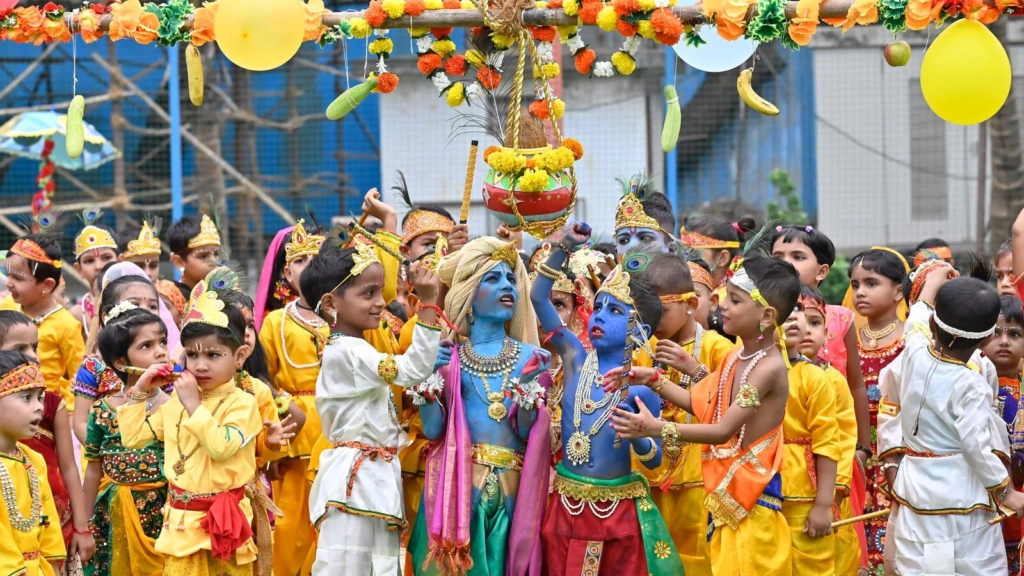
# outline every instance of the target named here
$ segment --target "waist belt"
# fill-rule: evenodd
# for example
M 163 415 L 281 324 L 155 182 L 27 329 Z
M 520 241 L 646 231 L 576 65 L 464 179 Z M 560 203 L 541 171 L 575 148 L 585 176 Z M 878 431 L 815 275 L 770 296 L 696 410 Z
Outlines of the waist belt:
M 813 490 L 817 492 L 817 479 L 816 460 L 812 450 L 812 444 L 810 438 L 784 438 L 784 444 L 789 445 L 795 445 L 804 447 L 806 465 Z
M 301 390 L 303 391 L 298 391 L 294 393 L 291 393 L 291 396 L 300 397 L 306 397 L 315 396 L 315 390 Z
M 212 554 L 221 560 L 229 561 L 234 552 L 253 536 L 251 527 L 239 505 L 244 495 L 244 487 L 239 487 L 232 490 L 216 493 L 195 493 L 184 490 L 170 483 L 168 492 L 170 508 L 178 510 L 205 512 L 200 524 L 210 537 Z M 178 529 L 184 530 L 183 515 Z
M 472 458 L 474 463 L 516 471 L 522 471 L 524 463 L 524 457 L 522 452 L 508 448 L 494 445 L 484 444 L 472 444 Z
M 398 451 L 398 447 L 375 446 L 355 441 L 347 441 L 343 442 L 335 442 L 331 444 L 332 448 L 351 448 L 360 451 L 360 455 L 357 457 L 349 474 L 347 485 L 346 496 L 351 496 L 357 473 L 364 461 L 368 458 L 372 461 L 376 461 L 378 458 L 388 463 L 392 462 Z
M 959 452 L 950 453 L 942 454 L 938 454 L 931 452 L 923 451 L 925 452 L 907 449 L 905 452 L 905 456 L 915 457 L 920 458 L 941 458 L 957 456 L 962 454 Z
M 584 483 L 556 474 L 553 484 L 553 489 L 560 494 L 584 502 L 609 502 L 646 497 L 648 488 L 643 481 L 637 480 L 614 486 L 607 486 Z

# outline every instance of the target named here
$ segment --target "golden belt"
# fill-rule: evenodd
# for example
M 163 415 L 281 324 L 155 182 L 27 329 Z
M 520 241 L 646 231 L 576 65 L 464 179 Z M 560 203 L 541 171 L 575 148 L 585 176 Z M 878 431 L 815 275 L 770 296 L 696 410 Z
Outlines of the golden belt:
M 581 482 L 556 474 L 553 484 L 554 490 L 560 494 L 580 501 L 592 503 L 599 502 L 609 502 L 646 497 L 648 492 L 646 484 L 640 480 L 633 481 L 619 486 L 599 486 Z
M 524 463 L 524 456 L 522 452 L 508 448 L 494 445 L 484 444 L 472 444 L 472 458 L 475 463 L 516 471 L 522 471 Z
M 804 437 L 800 438 L 784 438 L 784 444 L 791 445 L 804 446 L 805 461 L 812 488 L 816 493 L 817 489 L 817 479 L 816 458 L 812 450 L 812 443 L 809 438 Z
M 315 390 L 302 390 L 290 394 L 293 396 L 300 397 L 306 397 L 315 396 L 316 393 Z
M 905 456 L 915 457 L 920 458 L 941 458 L 955 456 L 962 454 L 958 452 L 942 454 L 938 454 L 931 452 L 921 452 L 908 449 L 905 452 Z
M 39 550 L 28 552 L 23 552 L 23 558 L 25 561 L 29 561 L 37 559 L 41 557 L 41 554 Z

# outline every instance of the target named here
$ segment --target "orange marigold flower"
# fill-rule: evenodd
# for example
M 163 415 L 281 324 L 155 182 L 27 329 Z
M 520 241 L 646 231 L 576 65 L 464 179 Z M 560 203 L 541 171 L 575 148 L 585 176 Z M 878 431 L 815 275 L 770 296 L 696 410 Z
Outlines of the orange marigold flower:
M 554 42 L 557 32 L 553 26 L 544 26 L 540 27 L 535 27 L 530 29 L 533 39 L 540 42 Z
M 104 31 L 100 26 L 100 22 L 102 15 L 97 13 L 92 10 L 84 10 L 80 12 L 78 26 L 83 40 L 87 43 L 92 43 L 99 39 L 104 35 Z
M 425 75 L 430 75 L 443 65 L 440 56 L 432 52 L 421 55 L 418 60 L 417 66 L 421 73 Z
M 144 45 L 151 43 L 158 38 L 158 29 L 160 25 L 159 19 L 157 15 L 146 11 L 140 18 L 139 24 L 132 36 L 137 43 Z
M 477 75 L 477 79 L 484 88 L 488 90 L 494 90 L 500 85 L 501 79 L 501 74 L 494 68 L 490 66 L 478 68 Z
M 414 17 L 421 15 L 425 10 L 425 4 L 424 0 L 406 0 L 405 5 L 405 14 Z
M 578 161 L 582 158 L 584 154 L 584 150 L 582 144 L 578 140 L 571 138 L 563 139 L 562 146 L 570 150 L 573 154 L 576 160 Z
M 305 16 L 305 31 L 303 41 L 309 41 L 318 40 L 326 30 L 326 26 L 322 22 L 322 15 L 330 11 L 325 9 L 323 0 L 309 0 L 309 2 L 303 5 Z
M 588 25 L 592 25 L 596 24 L 598 14 L 600 13 L 603 8 L 603 4 L 600 2 L 586 2 L 580 9 L 578 15 L 581 21 Z
M 461 9 L 461 0 L 443 0 L 443 8 L 451 10 L 457 9 Z
M 656 33 L 655 37 L 655 41 L 660 44 L 667 46 L 675 46 L 679 41 L 682 35 L 677 35 L 660 33 Z
M 563 9 L 563 0 L 549 0 L 546 6 L 550 9 Z
M 612 6 L 618 16 L 626 16 L 632 13 L 640 10 L 639 0 L 613 0 Z
M 536 167 L 536 162 L 534 159 L 530 158 L 531 159 L 527 159 L 525 167 L 527 169 L 535 169 Z
M 396 74 L 389 72 L 385 72 L 377 78 L 378 82 L 377 89 L 380 93 L 385 94 L 389 93 L 395 90 L 399 82 L 399 78 Z
M 638 26 L 621 19 L 619 19 L 616 24 L 617 29 L 620 34 L 626 37 L 634 36 L 638 34 Z
M 195 10 L 193 17 L 193 26 L 191 36 L 192 43 L 197 46 L 201 46 L 209 42 L 213 42 L 215 38 L 214 33 L 214 22 L 216 11 L 219 5 L 217 2 L 205 3 L 205 5 Z
M 922 30 L 939 17 L 943 6 L 943 0 L 910 0 L 907 7 L 906 18 L 906 24 L 908 29 L 915 30 Z M 997 0 L 997 7 L 1001 10 L 1005 10 L 1010 8 L 1015 5 L 1017 0 Z
M 7 30 L 7 39 L 20 43 L 41 43 L 44 34 L 42 28 L 44 24 L 44 17 L 41 10 L 35 7 L 20 7 L 13 10 L 17 18 L 17 27 Z
M 596 59 L 596 55 L 595 51 L 589 48 L 585 48 L 577 53 L 575 56 L 575 66 L 578 72 L 585 75 L 590 74 L 592 71 L 593 64 Z
M 449 27 L 447 28 L 431 28 L 430 31 L 435 38 L 440 39 L 451 35 L 453 28 Z
M 365 9 L 364 17 L 368 24 L 373 28 L 379 28 L 385 21 L 387 17 L 379 0 L 372 0 L 366 10 Z
M 529 107 L 529 112 L 535 117 L 541 120 L 547 120 L 549 117 L 549 113 L 546 101 L 542 100 L 535 100 Z M 528 169 L 531 166 L 527 165 Z
M 788 28 L 788 33 L 791 39 L 799 46 L 807 46 L 816 30 L 819 19 L 820 4 L 822 0 L 798 0 L 794 17 L 790 20 Z
M 137 27 L 143 12 L 142 7 L 138 0 L 125 0 L 127 1 L 111 4 L 110 9 L 112 20 L 108 29 L 108 34 L 111 40 L 122 40 L 120 39 L 131 37 Z
M 651 24 L 655 31 L 659 33 L 674 36 L 680 36 L 683 32 L 683 25 L 679 17 L 674 14 L 669 8 L 661 8 L 652 12 L 650 19 Z
M 446 74 L 453 76 L 461 76 L 466 73 L 467 65 L 465 56 L 461 55 L 457 55 L 452 57 L 446 62 L 444 66 Z
M 486 164 L 487 160 L 488 162 L 488 158 L 492 153 L 500 151 L 500 147 L 496 146 L 490 146 L 484 151 L 483 158 Z

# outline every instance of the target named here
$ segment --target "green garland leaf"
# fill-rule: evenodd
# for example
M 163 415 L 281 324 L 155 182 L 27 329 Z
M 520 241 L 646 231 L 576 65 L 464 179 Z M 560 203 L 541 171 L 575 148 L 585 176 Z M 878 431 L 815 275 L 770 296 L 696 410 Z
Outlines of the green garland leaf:
M 784 33 L 780 39 L 781 44 L 785 47 L 791 50 L 796 51 L 800 50 L 801 46 L 795 42 L 788 33 Z
M 746 28 L 745 37 L 761 43 L 767 43 L 784 35 L 787 28 L 787 23 L 784 10 L 783 0 L 759 0 L 757 14 L 748 24 Z
M 908 4 L 908 0 L 879 0 L 878 4 L 879 18 L 880 22 L 886 29 L 895 34 L 901 31 L 905 30 L 906 12 Z
M 164 46 L 173 46 L 180 42 L 190 42 L 191 31 L 180 30 L 186 21 L 188 16 L 192 14 L 194 7 L 188 0 L 169 0 L 166 4 L 158 5 L 151 3 L 147 3 L 144 8 L 146 12 L 155 14 L 160 22 L 157 32 L 158 38 L 157 43 Z
M 685 33 L 685 46 L 697 48 L 707 43 L 704 39 L 700 37 L 699 33 L 695 30 Z
M 344 20 L 339 24 L 328 28 L 317 42 L 321 48 L 333 43 L 342 39 L 351 39 L 354 37 L 351 30 L 352 26 L 349 20 Z

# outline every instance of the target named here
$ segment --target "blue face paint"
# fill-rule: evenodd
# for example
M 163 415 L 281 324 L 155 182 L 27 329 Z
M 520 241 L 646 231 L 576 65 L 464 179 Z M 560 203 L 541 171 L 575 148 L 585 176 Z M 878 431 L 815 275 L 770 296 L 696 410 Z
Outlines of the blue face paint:
M 630 249 L 639 248 L 650 251 L 664 252 L 668 252 L 669 248 L 669 241 L 667 235 L 658 230 L 647 228 L 637 228 L 631 227 L 619 230 L 615 235 L 616 251 L 617 255 L 621 257 L 625 255 Z
M 474 318 L 504 323 L 512 319 L 519 296 L 518 288 L 516 284 L 516 276 L 507 263 L 502 262 L 484 274 L 480 281 L 473 299 L 472 309 Z
M 600 356 L 617 350 L 621 354 L 626 344 L 629 312 L 632 308 L 609 294 L 601 293 L 595 300 L 593 310 L 588 327 L 588 332 L 592 345 Z

